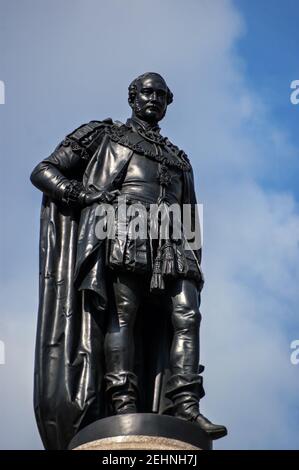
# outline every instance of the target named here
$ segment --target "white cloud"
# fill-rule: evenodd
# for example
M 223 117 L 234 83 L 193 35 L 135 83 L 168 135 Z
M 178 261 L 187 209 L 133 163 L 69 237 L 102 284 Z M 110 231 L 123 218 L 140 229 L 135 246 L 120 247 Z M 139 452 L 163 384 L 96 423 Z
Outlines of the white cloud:
M 259 188 L 253 185 L 237 185 L 213 196 L 213 201 L 206 211 L 211 213 L 205 217 L 206 267 L 207 286 L 203 296 L 203 313 L 205 318 L 202 335 L 204 346 L 204 361 L 207 365 L 208 398 L 203 406 L 215 416 L 227 423 L 231 433 L 230 442 L 219 443 L 219 447 L 240 448 L 290 448 L 298 446 L 292 414 L 296 411 L 298 380 L 298 371 L 290 363 L 288 328 L 297 324 L 298 288 L 299 269 L 298 258 L 298 244 L 299 220 L 292 207 L 291 198 L 267 195 Z M 297 337 L 299 333 L 297 328 L 293 333 Z
M 1 427 L 0 440 L 0 449 L 41 449 L 42 447 L 38 434 L 33 411 L 33 395 L 32 390 L 33 380 L 34 351 L 37 302 L 37 292 L 32 290 L 34 278 L 29 276 L 27 280 L 24 276 L 19 277 L 17 273 L 15 281 L 6 285 L 5 294 L 10 297 L 6 302 L 2 302 L 1 308 L 0 335 L 5 345 L 5 364 L 0 367 L 0 381 L 1 385 L 0 400 Z

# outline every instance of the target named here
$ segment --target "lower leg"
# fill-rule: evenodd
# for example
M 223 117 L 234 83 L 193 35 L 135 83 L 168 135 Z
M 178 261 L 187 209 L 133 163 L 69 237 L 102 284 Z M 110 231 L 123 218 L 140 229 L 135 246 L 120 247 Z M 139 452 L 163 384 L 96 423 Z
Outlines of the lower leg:
M 112 295 L 115 305 L 111 308 L 107 333 L 105 339 L 106 376 L 105 374 L 106 386 L 106 390 L 114 414 L 133 413 L 137 411 L 136 403 L 138 391 L 137 378 L 133 372 L 134 364 L 134 341 L 133 332 L 136 314 L 139 304 L 138 290 L 132 276 L 126 273 L 122 273 L 115 276 L 113 283 L 113 291 Z
M 199 331 L 201 316 L 199 310 L 199 293 L 193 281 L 186 280 L 182 280 L 176 282 L 172 290 L 172 320 L 174 331 L 173 342 L 171 350 L 170 360 L 171 376 L 167 385 L 166 395 L 172 402 L 172 414 L 180 418 L 192 421 L 198 424 L 213 440 L 226 435 L 227 432 L 225 427 L 220 425 L 215 425 L 202 415 L 199 410 L 199 401 L 204 395 L 204 391 L 202 383 L 202 378 L 199 374 L 204 370 L 203 366 L 199 366 Z

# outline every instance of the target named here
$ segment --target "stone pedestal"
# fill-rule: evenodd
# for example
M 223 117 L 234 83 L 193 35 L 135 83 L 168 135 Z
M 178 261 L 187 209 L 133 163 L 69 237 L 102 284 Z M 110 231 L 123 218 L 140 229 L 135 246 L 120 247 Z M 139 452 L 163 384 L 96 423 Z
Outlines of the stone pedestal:
M 136 413 L 138 414 L 131 414 L 114 416 L 98 420 L 84 428 L 74 437 L 69 446 L 70 450 L 173 450 L 182 451 L 189 450 L 193 451 L 200 450 L 212 450 L 212 442 L 200 428 L 195 424 L 177 418 L 155 414 Z

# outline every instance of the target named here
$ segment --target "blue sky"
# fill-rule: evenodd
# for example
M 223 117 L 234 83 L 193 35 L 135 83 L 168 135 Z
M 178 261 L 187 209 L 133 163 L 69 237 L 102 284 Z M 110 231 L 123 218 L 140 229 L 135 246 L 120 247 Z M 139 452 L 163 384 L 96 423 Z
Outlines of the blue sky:
M 38 283 L 38 237 L 41 194 L 30 185 L 29 176 L 35 164 L 50 153 L 65 134 L 85 122 L 110 116 L 123 121 L 128 116 L 127 87 L 133 77 L 150 69 L 164 75 L 174 94 L 174 100 L 162 125 L 162 133 L 187 151 L 194 167 L 198 199 L 204 204 L 204 249 L 203 266 L 206 279 L 202 307 L 202 361 L 206 365 L 205 380 L 207 395 L 201 409 L 214 420 L 228 424 L 229 436 L 215 444 L 216 448 L 234 449 L 279 448 L 299 448 L 298 431 L 299 405 L 298 399 L 299 367 L 290 364 L 290 341 L 299 338 L 299 258 L 298 121 L 299 107 L 290 103 L 290 82 L 299 78 L 297 43 L 299 7 L 297 0 L 168 0 L 147 2 L 143 0 L 84 0 L 0 0 L 0 79 L 6 84 L 6 104 L 0 105 L 1 195 L 1 290 L 0 340 L 5 342 L 6 364 L 0 366 L 0 448 L 41 448 L 32 410 L 32 382 Z
M 298 45 L 298 27 L 299 5 L 296 0 L 289 0 L 283 6 L 281 1 L 262 0 L 257 7 L 257 1 L 239 0 L 235 3 L 239 7 L 246 21 L 246 34 L 237 45 L 238 54 L 244 58 L 247 79 L 250 87 L 262 96 L 265 104 L 271 109 L 271 113 L 282 127 L 284 132 L 289 134 L 291 141 L 298 147 L 299 140 L 298 131 L 298 109 L 289 101 L 290 89 L 289 91 L 290 77 L 297 77 L 299 73 L 299 65 L 296 59 L 296 53 Z M 282 173 L 280 165 L 275 175 L 272 179 L 272 184 L 281 189 L 292 188 L 298 200 L 299 194 L 296 173 L 287 170 Z

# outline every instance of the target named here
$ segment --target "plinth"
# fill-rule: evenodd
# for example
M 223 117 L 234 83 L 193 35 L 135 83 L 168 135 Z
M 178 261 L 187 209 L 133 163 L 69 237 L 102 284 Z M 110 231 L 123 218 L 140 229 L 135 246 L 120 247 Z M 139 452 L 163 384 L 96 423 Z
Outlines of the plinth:
M 137 413 L 133 414 L 119 415 L 110 417 L 95 421 L 78 432 L 69 445 L 69 450 L 182 450 L 212 450 L 212 442 L 207 436 L 196 424 L 173 417 L 147 413 Z

